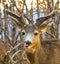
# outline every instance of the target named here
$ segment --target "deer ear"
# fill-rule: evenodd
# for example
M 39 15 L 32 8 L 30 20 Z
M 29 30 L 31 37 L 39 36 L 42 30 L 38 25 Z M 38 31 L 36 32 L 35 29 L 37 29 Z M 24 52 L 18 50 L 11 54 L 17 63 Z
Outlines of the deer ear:
M 13 20 L 13 22 L 19 30 L 21 28 L 23 27 L 25 23 L 23 17 L 16 14 L 7 9 L 4 11 L 9 15 L 10 15 Z
M 48 23 L 44 23 L 41 25 L 40 26 L 39 30 L 44 33 L 47 32 L 48 28 L 54 23 L 52 22 L 46 22 Z
M 36 24 L 38 27 L 46 20 L 55 16 L 56 11 L 52 11 L 50 14 L 44 17 L 41 17 L 36 20 Z

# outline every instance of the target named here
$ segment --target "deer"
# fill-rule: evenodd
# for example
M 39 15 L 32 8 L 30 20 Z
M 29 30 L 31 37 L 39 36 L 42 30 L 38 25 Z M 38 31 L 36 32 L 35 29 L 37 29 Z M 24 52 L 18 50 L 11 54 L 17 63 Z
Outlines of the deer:
M 6 50 L 4 42 L 0 39 L 0 63 L 3 64 L 4 64 L 4 59 Z
M 41 37 L 40 36 L 42 32 L 46 32 L 44 31 L 49 27 L 51 23 L 47 22 L 49 23 L 43 23 L 50 18 L 54 17 L 55 15 L 55 11 L 54 11 L 48 15 L 44 17 L 41 17 L 36 20 L 36 22 L 35 24 L 32 20 L 32 24 L 29 20 L 28 22 L 29 22 L 27 25 L 24 19 L 24 16 L 22 15 L 20 16 L 14 13 L 9 10 L 5 9 L 7 10 L 5 10 L 8 15 L 10 15 L 13 20 L 13 22 L 18 30 L 20 31 L 21 41 L 22 42 L 24 43 L 25 49 L 27 56 L 27 57 L 29 60 L 31 64 L 60 64 L 60 40 L 58 39 L 54 39 L 42 40 L 41 42 Z

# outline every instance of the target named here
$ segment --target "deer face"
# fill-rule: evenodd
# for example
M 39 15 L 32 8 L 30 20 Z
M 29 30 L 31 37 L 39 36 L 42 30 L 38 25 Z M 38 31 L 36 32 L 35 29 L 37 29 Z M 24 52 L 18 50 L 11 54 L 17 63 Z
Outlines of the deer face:
M 34 53 L 35 52 L 37 47 L 39 47 L 36 45 L 39 45 L 40 41 L 40 33 L 46 31 L 43 29 L 47 29 L 49 26 L 50 25 L 52 24 L 50 23 L 48 23 L 44 24 L 44 21 L 54 16 L 55 14 L 55 12 L 54 12 L 49 15 L 45 17 L 42 17 L 38 19 L 37 20 L 36 24 L 32 24 L 34 23 L 29 19 L 27 19 L 29 23 L 28 26 L 24 20 L 24 17 L 23 16 L 19 16 L 14 13 L 10 12 L 12 11 L 6 10 L 6 13 L 10 15 L 11 17 L 12 15 L 12 19 L 15 21 L 13 21 L 16 26 L 19 30 L 21 29 L 20 33 L 21 31 L 21 41 L 24 42 L 24 43 L 26 47 L 26 51 L 32 53 Z M 26 18 L 26 17 L 25 16 L 25 18 Z
M 29 52 L 34 52 L 36 49 L 37 45 L 40 41 L 40 33 L 36 27 L 34 25 L 30 24 L 28 26 L 27 24 L 24 28 L 23 30 L 22 28 L 21 34 L 21 38 L 24 43 L 26 47 L 26 51 Z

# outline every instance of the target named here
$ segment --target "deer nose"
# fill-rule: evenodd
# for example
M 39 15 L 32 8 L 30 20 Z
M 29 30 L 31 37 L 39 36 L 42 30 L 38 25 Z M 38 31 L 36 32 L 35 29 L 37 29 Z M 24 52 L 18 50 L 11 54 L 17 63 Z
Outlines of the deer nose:
M 26 41 L 26 44 L 30 45 L 32 43 L 30 41 Z

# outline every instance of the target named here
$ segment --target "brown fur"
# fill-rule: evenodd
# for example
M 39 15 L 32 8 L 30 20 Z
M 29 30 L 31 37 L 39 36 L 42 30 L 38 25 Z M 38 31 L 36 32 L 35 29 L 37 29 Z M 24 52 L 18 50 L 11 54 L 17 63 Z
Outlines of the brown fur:
M 41 47 L 39 43 L 37 46 L 37 48 L 35 52 L 36 53 L 31 54 L 33 53 L 27 53 L 27 55 L 31 63 L 32 64 L 60 64 L 60 48 L 56 45 L 54 44 L 56 44 L 60 45 L 60 42 L 59 44 L 60 41 L 57 42 L 41 42 Z
M 5 45 L 4 45 L 3 41 L 0 40 L 0 62 L 4 60 L 5 55 L 6 51 Z

